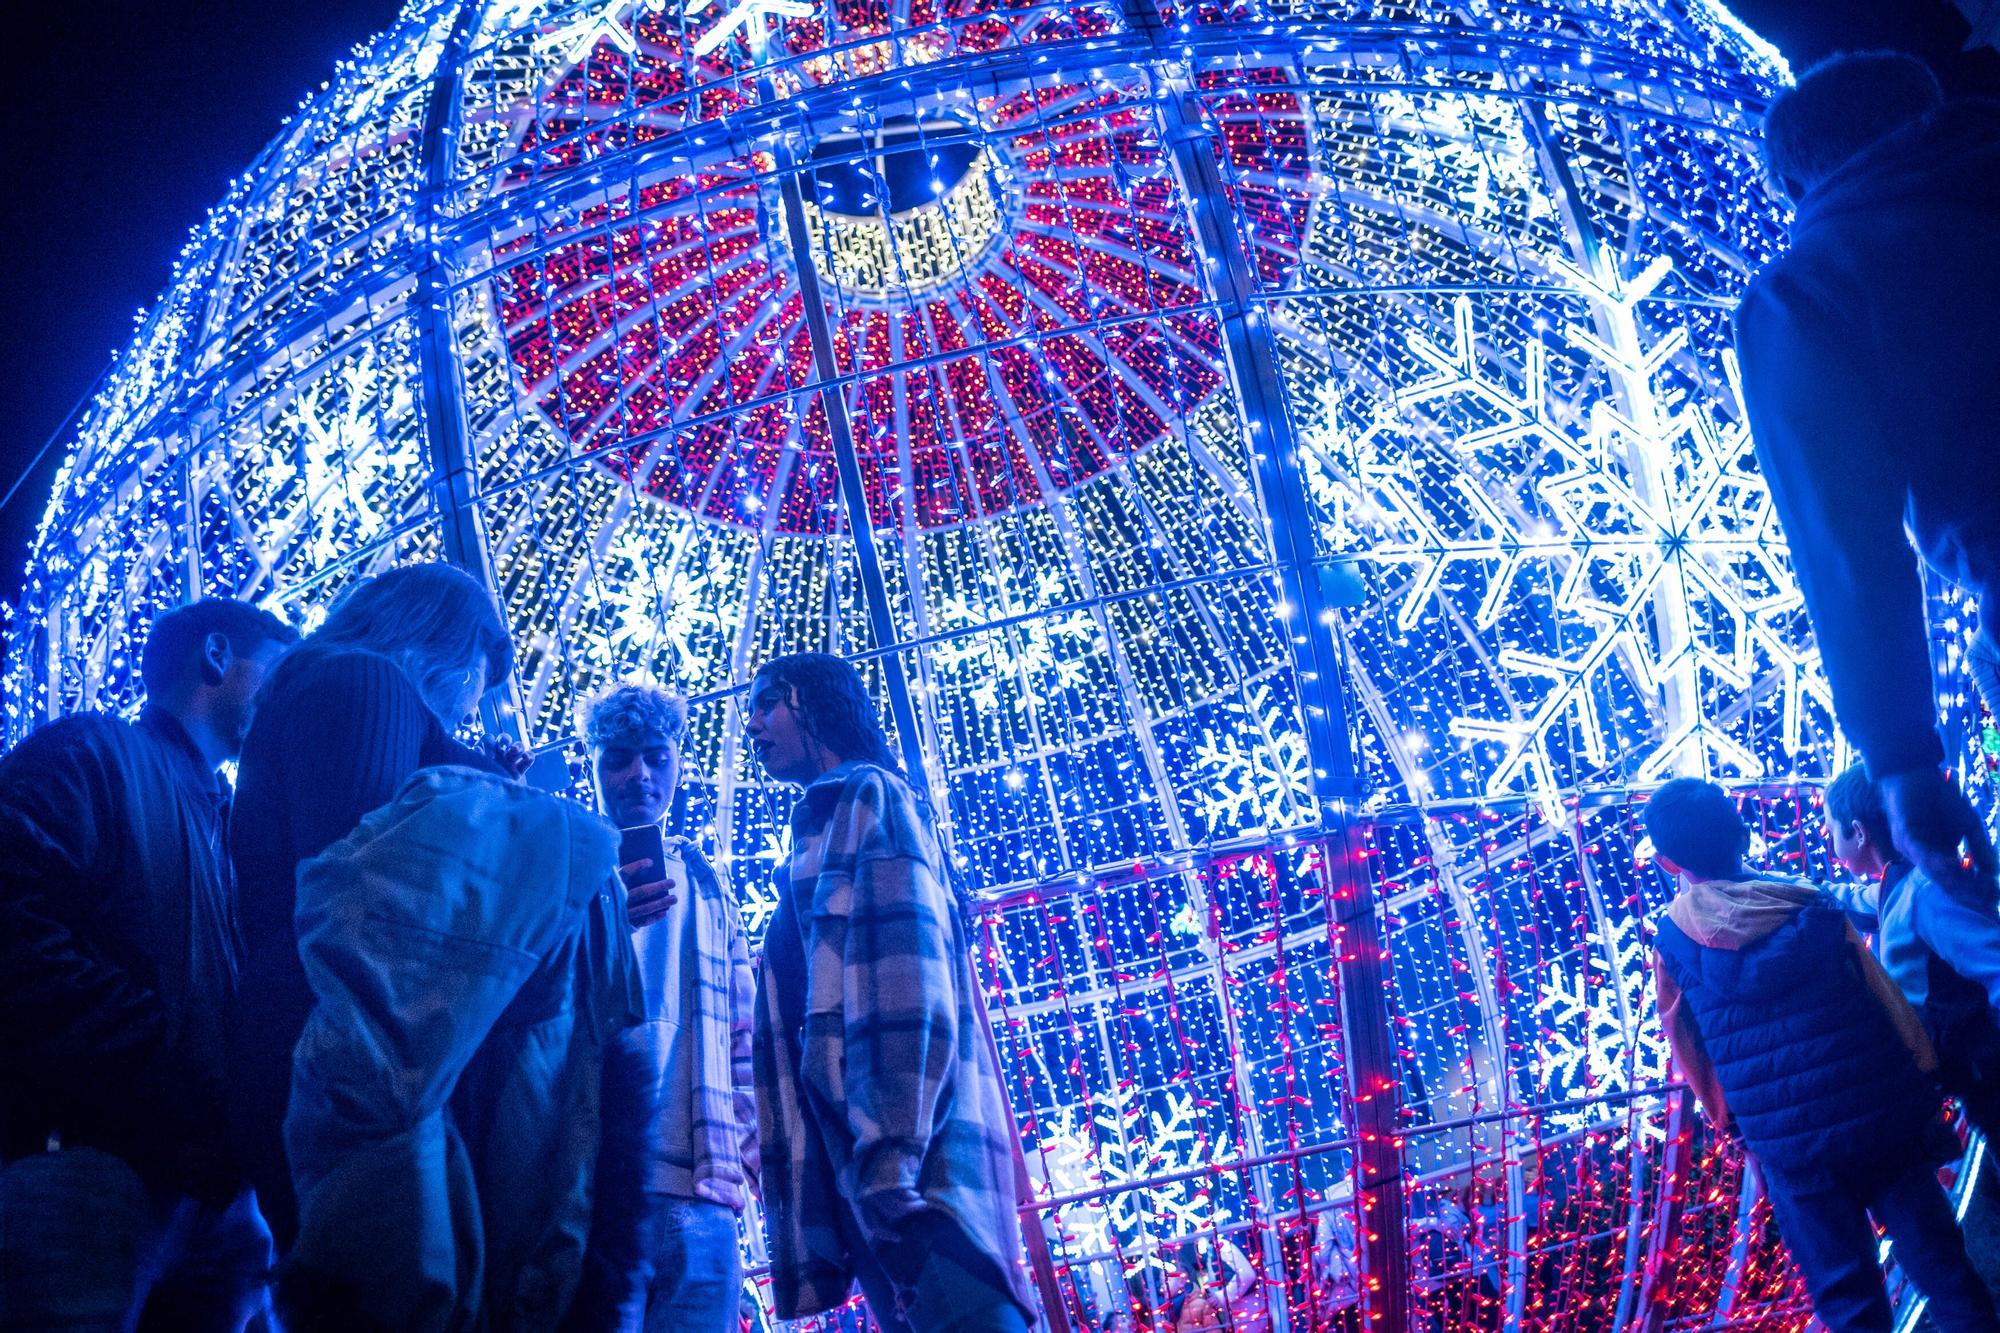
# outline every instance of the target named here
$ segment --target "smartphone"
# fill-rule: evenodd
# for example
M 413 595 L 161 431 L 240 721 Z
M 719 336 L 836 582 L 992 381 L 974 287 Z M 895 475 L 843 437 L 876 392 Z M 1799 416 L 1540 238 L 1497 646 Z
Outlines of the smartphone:
M 622 828 L 619 858 L 620 866 L 643 860 L 650 861 L 651 871 L 641 872 L 637 882 L 646 883 L 663 877 L 666 869 L 666 851 L 662 829 L 657 825 L 650 825 Z

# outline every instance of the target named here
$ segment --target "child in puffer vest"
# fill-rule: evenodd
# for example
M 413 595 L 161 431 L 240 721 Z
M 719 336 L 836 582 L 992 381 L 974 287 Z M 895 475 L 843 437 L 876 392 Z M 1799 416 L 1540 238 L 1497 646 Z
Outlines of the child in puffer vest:
M 1927 1129 L 1940 1105 L 1934 1054 L 1919 1021 L 1835 904 L 1812 885 L 1751 871 L 1743 864 L 1751 838 L 1733 800 L 1714 783 L 1680 778 L 1664 785 L 1647 804 L 1644 821 L 1661 867 L 1679 880 L 1679 892 L 1656 920 L 1654 972 L 1661 1021 L 1678 1066 L 1712 1122 L 1742 1142 L 1761 1168 L 1777 1224 L 1802 1274 L 1818 1317 L 1832 1333 L 1890 1333 L 1893 1322 L 1869 1217 L 1888 1230 L 1897 1262 L 1929 1301 L 1931 1314 L 1943 1333 L 2000 1331 L 1987 1290 L 1968 1261 L 1956 1220 L 1929 1160 Z

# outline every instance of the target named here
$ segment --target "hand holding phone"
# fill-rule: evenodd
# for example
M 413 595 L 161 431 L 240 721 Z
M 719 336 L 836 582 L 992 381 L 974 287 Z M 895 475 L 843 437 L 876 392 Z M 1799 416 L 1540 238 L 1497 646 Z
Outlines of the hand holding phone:
M 669 858 L 661 829 L 656 824 L 621 829 L 619 872 L 628 889 L 627 908 L 628 924 L 635 929 L 661 919 L 678 900 L 680 858 Z
M 503 735 L 487 741 L 484 748 L 487 756 L 511 778 L 517 780 L 521 779 L 534 764 L 535 756 L 512 737 Z

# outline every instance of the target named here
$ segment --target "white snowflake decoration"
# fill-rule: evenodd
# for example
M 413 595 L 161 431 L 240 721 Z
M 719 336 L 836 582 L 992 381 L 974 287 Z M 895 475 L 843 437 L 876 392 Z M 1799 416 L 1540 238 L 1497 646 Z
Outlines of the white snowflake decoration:
M 1086 1256 L 1118 1252 L 1128 1261 L 1166 1266 L 1153 1242 L 1160 1238 L 1194 1233 L 1215 1224 L 1217 1209 L 1203 1177 L 1165 1187 L 1146 1184 L 1155 1176 L 1225 1157 L 1229 1138 L 1209 1134 L 1194 1093 L 1168 1089 L 1149 1095 L 1122 1084 L 1085 1105 L 1064 1107 L 1040 1115 L 1041 1136 L 1029 1145 L 1027 1157 L 1041 1197 L 1059 1197 L 1089 1191 L 1109 1191 L 1056 1209 L 1058 1232 L 1073 1255 Z
M 1650 946 L 1642 937 L 1638 923 L 1630 921 L 1587 934 L 1586 945 L 1593 953 L 1585 967 L 1561 961 L 1549 966 L 1541 981 L 1535 1004 L 1535 1062 L 1530 1071 L 1538 1098 L 1552 1102 L 1618 1095 L 1664 1078 L 1668 1062 L 1667 1048 L 1654 1011 Z M 1552 1112 L 1549 1122 L 1565 1129 L 1583 1128 L 1604 1119 L 1603 1108 L 1583 1107 Z

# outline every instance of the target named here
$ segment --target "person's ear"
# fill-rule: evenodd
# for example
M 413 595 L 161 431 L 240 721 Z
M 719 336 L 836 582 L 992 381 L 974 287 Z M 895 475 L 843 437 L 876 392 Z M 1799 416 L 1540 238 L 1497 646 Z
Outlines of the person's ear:
M 1677 878 L 1681 876 L 1682 872 L 1681 867 L 1669 857 L 1656 851 L 1654 857 L 1655 864 L 1665 871 L 1671 876 Z
M 203 684 L 212 687 L 219 686 L 223 681 L 233 660 L 233 656 L 228 637 L 220 632 L 212 632 L 206 637 L 201 656 L 201 678 Z

